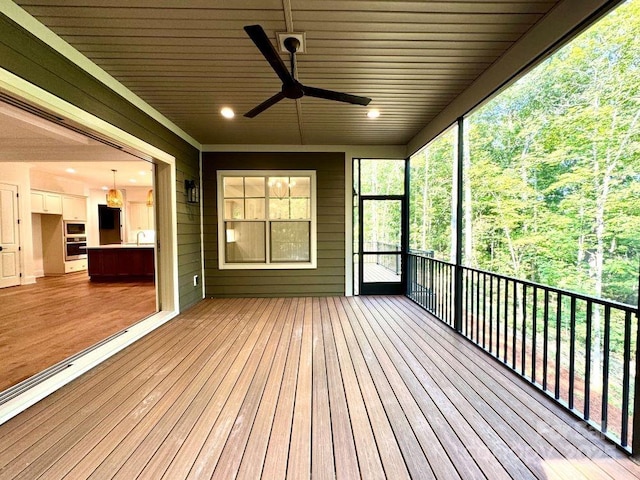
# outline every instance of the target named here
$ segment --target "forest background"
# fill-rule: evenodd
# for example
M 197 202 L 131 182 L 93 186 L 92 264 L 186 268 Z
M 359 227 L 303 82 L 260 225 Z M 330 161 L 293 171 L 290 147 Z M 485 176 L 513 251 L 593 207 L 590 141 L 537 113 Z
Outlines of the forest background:
M 640 259 L 640 0 L 632 0 L 625 3 L 465 118 L 464 187 L 464 265 L 637 306 Z M 410 248 L 434 252 L 436 258 L 452 262 L 455 221 L 452 217 L 454 164 L 457 156 L 457 128 L 452 127 L 410 158 Z M 378 178 L 395 178 L 391 173 L 377 172 Z

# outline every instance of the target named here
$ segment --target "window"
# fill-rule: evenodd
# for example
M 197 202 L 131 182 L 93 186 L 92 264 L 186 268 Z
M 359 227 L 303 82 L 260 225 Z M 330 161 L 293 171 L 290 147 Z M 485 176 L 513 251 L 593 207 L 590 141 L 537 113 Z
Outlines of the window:
M 291 269 L 316 268 L 316 171 L 275 171 L 218 171 L 218 217 L 219 269 Z

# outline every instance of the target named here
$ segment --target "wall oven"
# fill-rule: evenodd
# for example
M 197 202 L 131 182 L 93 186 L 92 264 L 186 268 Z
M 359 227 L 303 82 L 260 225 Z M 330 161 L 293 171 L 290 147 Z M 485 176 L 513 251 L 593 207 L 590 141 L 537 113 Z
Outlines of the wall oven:
M 64 221 L 64 233 L 65 237 L 86 237 L 86 222 L 68 221 Z
M 79 236 L 73 237 L 67 236 L 69 237 L 65 237 L 65 261 L 79 260 L 87 258 L 87 252 L 86 248 L 87 246 L 86 237 L 81 237 Z
M 64 221 L 65 258 L 65 261 L 69 261 L 85 259 L 87 258 L 86 222 L 68 221 Z

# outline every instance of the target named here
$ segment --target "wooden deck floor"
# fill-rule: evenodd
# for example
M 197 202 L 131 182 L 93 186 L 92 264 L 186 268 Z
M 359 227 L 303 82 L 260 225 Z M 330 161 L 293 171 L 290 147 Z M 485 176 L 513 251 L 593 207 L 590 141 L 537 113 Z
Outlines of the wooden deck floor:
M 562 410 L 403 297 L 335 297 L 311 299 L 208 299 L 22 414 L 0 427 L 0 479 L 70 478 L 177 479 L 189 478 L 298 479 L 404 479 L 452 479 L 639 478 L 640 467 Z

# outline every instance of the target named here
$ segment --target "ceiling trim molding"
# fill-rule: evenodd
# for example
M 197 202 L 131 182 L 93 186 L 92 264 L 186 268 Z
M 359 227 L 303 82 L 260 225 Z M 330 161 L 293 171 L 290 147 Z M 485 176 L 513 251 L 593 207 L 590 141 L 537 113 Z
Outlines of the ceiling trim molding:
M 0 2 L 0 12 L 18 24 L 72 62 L 81 68 L 121 96 L 168 129 L 196 148 L 201 149 L 201 144 L 187 133 L 134 93 L 56 34 L 12 1 L 8 0 Z
M 407 144 L 407 154 L 412 155 L 441 133 L 455 123 L 458 118 L 465 115 L 498 92 L 509 85 L 544 59 L 547 53 L 573 38 L 576 29 L 586 28 L 591 18 L 605 9 L 613 8 L 620 0 L 565 0 L 557 5 L 528 31 L 508 50 L 486 70 L 466 89 L 417 134 Z

